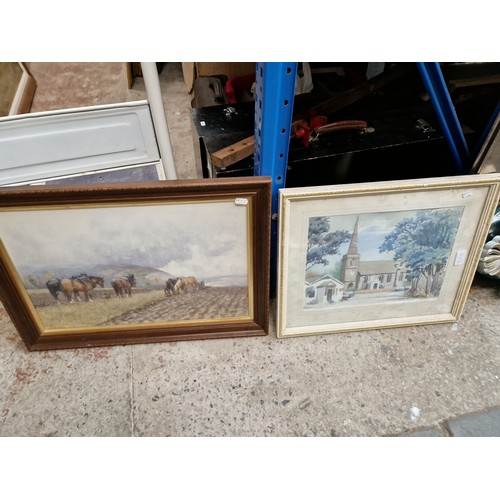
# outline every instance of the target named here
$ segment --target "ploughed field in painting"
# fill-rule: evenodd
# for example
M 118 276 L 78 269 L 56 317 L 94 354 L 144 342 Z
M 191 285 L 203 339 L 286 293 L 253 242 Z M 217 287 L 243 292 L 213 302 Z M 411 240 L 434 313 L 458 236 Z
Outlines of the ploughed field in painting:
M 191 276 L 187 282 L 184 278 L 169 278 L 163 281 L 163 285 L 159 286 L 158 280 L 153 284 L 146 285 L 144 279 L 138 279 L 130 290 L 130 295 L 119 296 L 115 289 L 108 284 L 109 280 L 104 281 L 109 286 L 95 287 L 92 291 L 92 300 L 87 300 L 76 294 L 71 304 L 62 293 L 56 299 L 48 289 L 37 288 L 28 290 L 30 298 L 37 311 L 44 326 L 51 329 L 118 325 L 157 324 L 177 322 L 240 318 L 248 317 L 250 313 L 248 291 L 246 284 L 246 277 L 220 277 L 204 280 L 199 280 Z M 191 284 L 184 287 L 184 281 Z M 174 283 L 171 290 L 168 285 Z

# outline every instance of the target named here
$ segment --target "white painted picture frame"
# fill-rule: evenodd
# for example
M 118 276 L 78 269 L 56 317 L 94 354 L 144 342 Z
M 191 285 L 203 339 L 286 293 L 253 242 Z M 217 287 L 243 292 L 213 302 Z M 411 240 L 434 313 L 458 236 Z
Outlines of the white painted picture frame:
M 491 218 L 499 199 L 500 174 L 488 174 L 398 181 L 281 189 L 280 201 L 277 295 L 277 338 L 459 321 L 486 237 Z

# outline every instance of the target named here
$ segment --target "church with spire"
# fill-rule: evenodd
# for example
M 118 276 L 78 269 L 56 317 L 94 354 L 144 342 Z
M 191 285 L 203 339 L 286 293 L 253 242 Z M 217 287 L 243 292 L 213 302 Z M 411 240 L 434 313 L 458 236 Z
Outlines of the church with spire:
M 305 294 L 308 306 L 328 303 L 332 304 L 350 298 L 355 293 L 387 292 L 404 289 L 408 284 L 407 270 L 404 266 L 392 260 L 363 261 L 362 256 L 359 252 L 358 245 L 360 216 L 356 220 L 347 253 L 342 256 L 340 279 L 330 275 L 324 275 L 313 280 L 305 282 Z
M 341 280 L 344 284 L 344 288 L 345 292 L 350 292 L 359 291 L 363 292 L 376 291 L 390 291 L 404 287 L 406 279 L 406 269 L 402 266 L 392 260 L 363 261 L 358 249 L 359 227 L 359 215 L 356 221 L 347 253 L 342 257 Z

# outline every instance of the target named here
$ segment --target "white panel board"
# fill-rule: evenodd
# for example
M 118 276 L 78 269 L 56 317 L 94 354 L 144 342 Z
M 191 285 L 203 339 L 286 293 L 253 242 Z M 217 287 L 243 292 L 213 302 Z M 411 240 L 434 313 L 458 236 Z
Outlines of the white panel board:
M 76 175 L 83 173 L 134 165 L 153 163 L 161 164 L 159 152 L 149 107 L 146 100 L 129 103 L 125 103 L 20 115 L 0 119 L 0 185 L 28 182 L 50 178 Z

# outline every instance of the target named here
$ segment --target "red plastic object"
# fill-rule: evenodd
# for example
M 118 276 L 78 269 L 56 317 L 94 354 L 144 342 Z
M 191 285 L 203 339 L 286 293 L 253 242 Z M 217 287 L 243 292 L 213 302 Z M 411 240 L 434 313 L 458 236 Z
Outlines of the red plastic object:
M 303 146 L 307 148 L 309 145 L 309 138 L 311 129 L 310 129 L 309 125 L 305 122 L 301 122 L 296 125 L 295 133 L 295 137 L 303 142 Z
M 295 137 L 302 141 L 304 147 L 308 148 L 312 129 L 313 130 L 327 124 L 327 117 L 319 115 L 319 116 L 312 117 L 309 124 L 305 121 L 301 121 L 295 124 Z
M 253 84 L 256 80 L 256 74 L 250 74 L 248 75 L 237 76 L 228 80 L 225 87 L 227 99 L 229 104 L 235 104 L 243 100 L 239 97 L 245 93 L 249 96 L 251 92 L 251 88 Z M 247 101 L 250 99 L 245 99 L 243 101 Z

